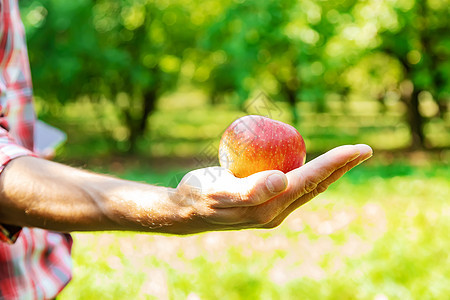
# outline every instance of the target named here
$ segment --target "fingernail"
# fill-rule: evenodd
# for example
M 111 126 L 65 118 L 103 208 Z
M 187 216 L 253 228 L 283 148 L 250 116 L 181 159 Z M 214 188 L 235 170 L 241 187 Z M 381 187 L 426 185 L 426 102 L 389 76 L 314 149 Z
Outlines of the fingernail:
M 266 183 L 266 186 L 270 192 L 274 193 L 278 193 L 286 189 L 287 185 L 286 177 L 280 174 L 273 174 L 269 176 L 268 176 L 265 183 Z

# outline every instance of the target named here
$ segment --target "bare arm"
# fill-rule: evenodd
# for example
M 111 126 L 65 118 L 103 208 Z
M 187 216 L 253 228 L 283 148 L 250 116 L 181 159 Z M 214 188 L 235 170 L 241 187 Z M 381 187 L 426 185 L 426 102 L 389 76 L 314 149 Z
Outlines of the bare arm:
M 274 227 L 281 223 L 291 212 L 317 195 L 353 167 L 371 156 L 372 152 L 369 146 L 362 145 L 338 147 L 319 157 L 300 168 L 285 174 L 279 171 L 265 171 L 240 179 L 235 177 L 226 170 L 218 167 L 196 170 L 187 174 L 177 189 L 156 186 L 128 181 L 76 169 L 60 164 L 32 157 L 20 157 L 10 162 L 0 176 L 0 222 L 14 225 L 45 228 L 62 232 L 84 230 L 120 230 L 147 231 L 180 234 L 186 234 L 212 230 L 226 230 L 256 227 Z
M 32 227 L 37 227 L 60 231 L 91 230 L 154 230 L 168 224 L 181 223 L 177 218 L 182 212 L 178 210 L 174 213 L 175 207 L 166 200 L 169 188 L 160 187 L 123 180 L 103 175 L 92 173 L 42 159 L 31 157 L 20 157 L 10 162 L 0 176 L 0 221 L 9 224 Z

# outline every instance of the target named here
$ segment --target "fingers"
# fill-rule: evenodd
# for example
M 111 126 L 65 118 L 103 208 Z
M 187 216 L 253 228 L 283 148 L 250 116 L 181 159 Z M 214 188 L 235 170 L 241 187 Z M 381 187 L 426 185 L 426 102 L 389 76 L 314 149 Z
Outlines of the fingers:
M 211 167 L 192 171 L 185 175 L 178 186 L 178 191 L 182 191 L 186 194 L 202 194 L 214 201 L 211 203 L 212 207 L 217 208 L 242 207 L 258 205 L 271 199 L 285 190 L 288 182 L 286 176 L 283 172 L 275 170 L 265 171 L 254 174 L 245 178 L 237 178 L 227 169 L 216 167 Z
M 214 207 L 221 208 L 253 206 L 262 204 L 273 198 L 286 190 L 282 197 L 276 203 L 277 208 L 283 210 L 302 195 L 310 193 L 318 188 L 323 190 L 323 186 L 318 186 L 321 182 L 327 178 L 335 171 L 341 168 L 350 162 L 367 155 L 373 151 L 368 145 L 347 145 L 333 149 L 301 167 L 285 174 L 280 171 L 266 171 L 257 173 L 242 179 L 228 187 L 222 192 L 215 193 L 213 196 L 217 203 Z
M 300 196 L 308 193 L 316 189 L 318 185 L 336 171 L 351 162 L 371 154 L 373 149 L 366 145 L 347 145 L 335 148 L 309 162 L 303 166 L 288 173 L 287 175 L 289 183 L 289 191 L 295 200 Z
M 352 168 L 359 164 L 366 155 L 360 156 L 360 155 L 355 159 L 351 160 L 330 174 L 327 178 L 323 179 L 320 183 L 316 184 L 314 189 L 296 198 L 292 201 L 288 201 L 291 197 L 287 191 L 269 202 L 261 201 L 261 204 L 257 206 L 250 206 L 243 208 L 244 207 L 230 206 L 228 209 L 217 212 L 212 220 L 216 224 L 232 224 L 245 226 L 247 225 L 255 227 L 272 228 L 277 226 L 291 213 L 296 209 L 326 190 L 330 184 L 336 181 Z
M 333 172 L 330 176 L 321 182 L 316 188 L 320 193 L 325 191 L 328 187 L 329 186 L 336 181 L 341 177 L 347 172 L 372 156 L 372 151 L 368 149 L 366 150 L 368 151 L 361 151 L 360 155 L 356 159 L 351 161 L 342 167 Z
M 287 179 L 285 174 L 280 171 L 272 170 L 270 171 L 265 171 L 257 173 L 245 178 L 236 178 L 236 182 L 230 186 L 227 186 L 223 192 L 217 191 L 209 196 L 218 201 L 214 207 L 219 208 L 255 206 L 267 201 L 284 191 L 287 186 Z
M 372 149 L 368 147 L 357 145 L 360 149 L 360 155 L 355 159 L 349 162 L 340 168 L 336 170 L 328 177 L 318 184 L 316 188 L 310 192 L 300 197 L 293 202 L 286 208 L 275 218 L 266 226 L 271 228 L 277 226 L 291 213 L 295 210 L 315 197 L 319 194 L 323 192 L 333 183 L 343 176 L 347 172 L 356 166 L 360 164 L 372 156 Z
M 366 159 L 372 154 L 372 149 L 366 145 L 348 145 L 335 148 L 309 162 L 303 166 L 288 173 L 287 176 L 289 184 L 285 192 L 270 203 L 271 209 L 279 213 L 281 213 L 295 201 L 301 205 L 312 199 L 320 193 L 325 191 L 329 184 L 335 181 L 349 170 L 348 166 L 357 165 L 362 159 Z
M 279 195 L 272 198 L 272 201 L 263 201 L 267 196 L 267 192 L 255 193 L 250 192 L 249 195 L 253 195 L 253 201 L 245 201 L 246 205 L 235 203 L 230 203 L 229 208 L 218 213 L 215 220 L 218 223 L 224 224 L 230 222 L 243 225 L 247 224 L 258 227 L 272 228 L 279 225 L 290 213 L 322 192 L 326 190 L 328 186 L 340 178 L 348 171 L 368 158 L 372 155 L 372 149 L 365 145 L 356 145 L 339 147 L 332 150 L 304 166 L 286 175 L 291 176 L 290 180 L 297 178 L 300 182 L 289 182 L 287 189 Z M 263 174 L 258 173 L 251 178 L 257 182 L 251 190 L 255 191 L 259 189 L 263 181 L 255 178 L 264 178 Z M 293 177 L 291 173 L 298 173 L 307 167 L 303 174 L 293 174 L 297 177 Z M 304 181 L 305 178 L 310 181 Z
M 232 225 L 237 227 L 264 227 L 271 228 L 278 225 L 294 210 L 327 189 L 328 186 L 337 180 L 349 170 L 371 156 L 373 151 L 368 145 L 348 145 L 335 148 L 311 161 L 301 167 L 286 174 L 280 171 L 273 170 L 260 172 L 245 178 L 236 178 L 226 169 L 214 167 L 192 171 L 180 184 L 179 189 L 186 185 L 190 187 L 199 187 L 197 196 L 207 212 L 204 217 L 209 222 L 217 225 Z
M 340 169 L 348 163 L 369 155 L 373 152 L 370 147 L 366 145 L 347 145 L 333 149 L 301 167 L 286 174 L 280 171 L 273 170 L 260 172 L 245 178 L 240 179 L 233 176 L 230 172 L 225 172 L 218 182 L 214 182 L 219 184 L 214 184 L 212 189 L 208 189 L 207 193 L 209 197 L 215 200 L 213 207 L 218 208 L 247 207 L 259 205 L 264 203 L 271 199 L 276 198 L 273 205 L 277 211 L 282 211 L 288 207 L 292 202 L 304 195 L 326 189 L 321 182 L 330 177 L 336 170 Z M 342 175 L 336 176 L 334 180 L 336 180 Z M 281 198 L 276 196 L 282 194 Z

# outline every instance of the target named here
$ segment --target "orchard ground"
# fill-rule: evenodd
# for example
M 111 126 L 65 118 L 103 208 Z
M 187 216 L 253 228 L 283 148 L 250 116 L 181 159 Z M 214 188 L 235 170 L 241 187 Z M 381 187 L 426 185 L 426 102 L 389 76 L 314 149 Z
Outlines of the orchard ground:
M 374 157 L 368 162 L 351 171 L 324 193 L 289 216 L 281 226 L 272 230 L 252 230 L 232 232 L 215 232 L 183 237 L 119 232 L 74 234 L 74 278 L 58 299 L 316 299 L 394 299 L 445 299 L 450 293 L 450 260 L 448 256 L 450 224 L 450 170 L 448 164 L 448 150 L 435 155 L 423 152 L 396 154 L 375 152 Z M 153 161 L 142 162 L 117 159 L 110 160 L 107 167 L 97 167 L 94 162 L 88 166 L 95 170 L 109 173 L 124 178 L 162 185 L 175 184 L 173 178 L 194 166 L 180 161 L 161 161 L 159 166 Z

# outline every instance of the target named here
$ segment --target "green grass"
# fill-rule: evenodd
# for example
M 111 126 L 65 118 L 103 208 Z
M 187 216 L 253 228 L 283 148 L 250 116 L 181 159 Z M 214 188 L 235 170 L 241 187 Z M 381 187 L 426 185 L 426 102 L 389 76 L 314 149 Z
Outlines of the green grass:
M 183 237 L 120 232 L 110 233 L 74 233 L 74 278 L 58 299 L 281 299 L 447 299 L 450 294 L 450 263 L 449 258 L 450 240 L 448 236 L 450 229 L 450 174 L 448 166 L 436 163 L 414 168 L 409 164 L 384 164 L 372 163 L 353 170 L 326 192 L 288 217 L 280 227 L 272 230 L 252 230 L 233 232 L 215 232 Z M 179 169 L 163 173 L 135 169 L 123 171 L 120 176 L 130 179 L 168 185 Z

